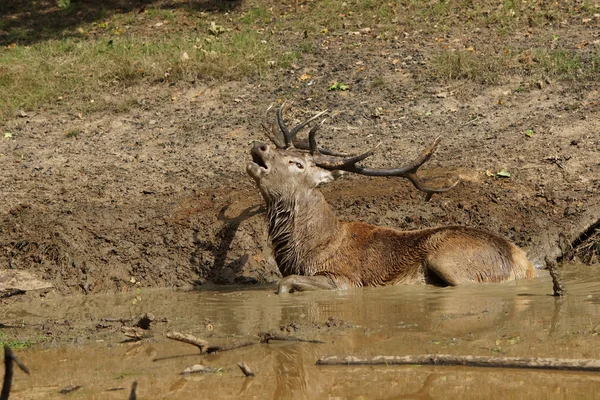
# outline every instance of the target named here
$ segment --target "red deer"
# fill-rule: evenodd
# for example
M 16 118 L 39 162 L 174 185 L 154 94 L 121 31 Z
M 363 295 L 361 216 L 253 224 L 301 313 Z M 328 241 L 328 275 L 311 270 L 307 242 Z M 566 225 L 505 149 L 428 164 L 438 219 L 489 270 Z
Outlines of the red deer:
M 309 131 L 308 142 L 297 139 L 296 135 L 301 129 L 327 112 L 321 112 L 289 130 L 282 117 L 282 106 L 277 110 L 276 123 L 262 125 L 274 146 L 256 141 L 251 151 L 252 160 L 245 169 L 255 181 L 266 203 L 268 228 L 274 256 L 283 278 L 279 284 L 278 293 L 323 289 L 347 289 L 353 287 L 424 283 L 440 285 L 457 285 L 470 282 L 495 282 L 534 277 L 534 270 L 524 251 L 503 238 L 482 230 L 461 226 L 453 226 L 404 231 L 357 222 L 344 222 L 337 219 L 318 187 L 334 180 L 346 172 L 370 176 L 396 176 L 406 178 L 429 199 L 432 195 L 452 189 L 458 182 L 445 187 L 429 187 L 417 174 L 417 169 L 432 156 L 439 142 L 439 137 L 414 160 L 402 167 L 390 169 L 375 169 L 356 165 L 371 155 L 377 147 L 359 155 L 349 156 L 317 147 L 315 136 L 321 124 L 317 124 Z

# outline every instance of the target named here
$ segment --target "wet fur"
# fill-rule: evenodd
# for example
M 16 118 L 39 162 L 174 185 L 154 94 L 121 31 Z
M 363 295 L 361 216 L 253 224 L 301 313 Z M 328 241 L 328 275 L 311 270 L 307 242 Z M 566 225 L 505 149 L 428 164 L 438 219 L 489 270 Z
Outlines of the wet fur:
M 267 204 L 267 221 L 275 259 L 284 278 L 280 284 L 280 291 L 325 289 L 402 284 L 427 283 L 445 285 L 457 285 L 469 282 L 495 282 L 534 277 L 534 269 L 523 251 L 503 238 L 481 230 L 458 226 L 403 231 L 356 222 L 342 222 L 338 220 L 318 188 L 318 184 L 335 179 L 313 163 L 310 155 L 293 149 L 281 150 L 257 142 L 252 151 L 253 159 L 264 165 L 253 162 L 247 166 L 247 171 L 255 180 Z M 293 164 L 303 162 L 303 169 L 294 169 Z
M 494 282 L 533 277 L 533 267 L 522 250 L 504 239 L 490 233 L 476 229 L 458 226 L 425 229 L 413 231 L 402 231 L 356 222 L 339 222 L 319 191 L 315 189 L 309 202 L 303 195 L 298 199 L 271 198 L 267 203 L 267 217 L 269 224 L 269 235 L 272 242 L 275 259 L 283 276 L 296 275 L 325 275 L 335 280 L 338 286 L 374 286 L 422 283 L 453 285 L 470 282 Z

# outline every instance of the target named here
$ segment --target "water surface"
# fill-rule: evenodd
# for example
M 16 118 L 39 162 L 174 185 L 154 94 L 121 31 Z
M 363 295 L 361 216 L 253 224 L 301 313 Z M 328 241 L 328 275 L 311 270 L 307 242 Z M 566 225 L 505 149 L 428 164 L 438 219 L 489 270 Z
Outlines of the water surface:
M 347 398 L 354 399 L 526 399 L 541 398 L 564 399 L 593 399 L 600 393 L 600 374 L 533 370 L 428 366 L 315 366 L 316 359 L 326 355 L 373 356 L 377 355 L 442 354 L 523 357 L 600 358 L 600 287 L 598 268 L 572 265 L 563 272 L 569 295 L 560 299 L 551 296 L 552 284 L 548 276 L 529 281 L 444 288 L 428 286 L 403 286 L 360 289 L 336 292 L 326 291 L 276 296 L 271 288 L 252 288 L 183 292 L 168 290 L 142 290 L 140 302 L 131 294 L 88 296 L 37 300 L 32 303 L 10 305 L 0 312 L 2 322 L 21 320 L 42 326 L 49 319 L 67 320 L 61 340 L 18 352 L 19 357 L 31 368 L 32 375 L 16 374 L 12 399 L 64 399 L 57 391 L 68 385 L 83 385 L 82 389 L 67 395 L 73 399 L 126 399 L 132 382 L 137 380 L 139 399 L 210 399 L 214 398 L 285 399 Z M 269 331 L 322 340 L 324 344 L 284 342 L 258 345 L 210 355 L 199 355 L 195 347 L 170 341 L 161 334 L 169 330 L 191 333 L 218 344 L 232 343 L 255 338 L 258 332 Z M 154 326 L 154 338 L 137 343 L 123 343 L 124 335 L 104 328 L 106 318 L 128 318 L 142 311 L 151 311 L 159 318 L 169 319 Z M 187 366 L 199 363 L 222 369 L 219 373 L 184 376 L 178 374 Z M 256 378 L 245 378 L 235 364 L 243 360 L 256 372 Z M 83 328 L 100 324 L 95 334 Z M 86 337 L 77 337 L 87 331 Z

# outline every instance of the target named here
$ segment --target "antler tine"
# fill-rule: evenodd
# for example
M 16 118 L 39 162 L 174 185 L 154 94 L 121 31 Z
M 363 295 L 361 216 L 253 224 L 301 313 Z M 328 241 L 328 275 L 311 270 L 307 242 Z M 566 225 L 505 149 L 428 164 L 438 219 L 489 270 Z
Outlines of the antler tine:
M 323 115 L 329 112 L 329 111 L 330 110 L 326 109 L 322 111 L 293 128 L 289 133 L 291 138 L 295 141 L 296 136 L 299 131 L 305 126 L 311 122 L 317 119 Z
M 310 154 L 313 156 L 320 154 L 321 154 L 317 146 L 316 137 L 316 133 L 324 123 L 326 119 L 323 119 L 320 124 L 314 126 L 309 132 L 308 139 Z
M 309 132 L 309 141 L 302 141 L 294 139 L 293 143 L 295 148 L 302 150 L 309 150 L 311 155 L 318 155 L 318 154 L 331 156 L 338 157 L 349 157 L 348 153 L 343 153 L 335 152 L 331 150 L 324 148 L 318 148 L 316 144 L 315 135 L 318 129 L 322 126 L 326 119 L 323 119 L 319 124 L 314 126 Z M 328 110 L 325 110 L 309 120 L 309 122 L 324 114 Z M 310 144 L 312 140 L 315 144 Z
M 318 161 L 315 161 L 316 165 L 326 169 L 336 169 L 368 176 L 394 176 L 403 177 L 407 179 L 419 190 L 426 193 L 426 201 L 430 200 L 433 194 L 449 191 L 459 183 L 458 179 L 449 186 L 439 187 L 433 187 L 425 185 L 421 180 L 417 174 L 418 169 L 426 162 L 430 159 L 439 144 L 441 137 L 437 137 L 431 145 L 426 148 L 418 157 L 404 166 L 398 168 L 386 169 L 377 169 L 358 166 L 355 164 L 371 155 L 377 147 L 367 152 L 360 155 L 339 160 L 329 158 L 319 157 Z
M 286 145 L 286 147 L 296 147 L 296 144 L 303 143 L 296 140 L 296 136 L 298 132 L 308 124 L 318 118 L 327 113 L 329 110 L 324 110 L 320 112 L 303 122 L 296 126 L 291 130 L 287 127 L 283 119 L 283 109 L 286 103 L 283 103 L 279 108 L 277 114 L 277 121 L 280 129 L 283 134 Z
M 378 149 L 381 144 L 381 142 L 373 148 L 359 155 L 349 156 L 341 158 L 322 155 L 318 155 L 314 158 L 315 164 L 323 168 L 329 169 L 346 170 L 350 172 L 354 168 L 362 168 L 354 165 L 370 156 Z
M 325 155 L 337 157 L 348 157 L 349 155 L 350 154 L 337 152 L 324 148 L 318 148 L 319 153 L 323 155 Z M 310 152 L 310 146 L 309 142 L 305 141 L 301 141 L 299 140 L 294 143 L 294 147 L 301 150 L 309 150 Z
M 285 101 L 279 108 L 277 112 L 277 121 L 280 129 L 283 135 L 285 143 L 285 148 L 289 148 L 289 147 L 293 146 L 293 137 L 291 137 L 289 129 L 287 127 L 284 122 L 282 113 L 285 105 Z
M 309 147 L 311 156 L 316 156 L 315 160 L 315 164 L 327 168 L 338 169 L 342 169 L 342 167 L 352 165 L 363 160 L 373 154 L 381 144 L 381 142 L 374 148 L 362 154 L 352 156 L 346 155 L 339 155 L 317 147 L 316 137 L 316 133 L 326 120 L 324 119 L 320 124 L 313 127 L 309 132 Z M 341 159 L 337 159 L 334 157 L 344 157 Z M 327 155 L 334 156 L 332 157 L 324 157 Z
M 268 119 L 269 111 L 273 108 L 273 104 L 266 109 L 265 115 L 265 120 L 260 123 L 265 132 L 268 138 L 275 144 L 277 148 L 284 148 L 285 146 L 277 136 L 278 132 L 276 127 L 274 123 L 267 123 Z M 270 129 L 269 127 L 270 124 Z
M 278 110 L 277 115 L 277 122 L 285 142 L 285 144 L 277 147 L 284 148 L 294 147 L 301 150 L 310 150 L 310 146 L 308 142 L 299 140 L 296 137 L 297 133 L 308 124 L 330 111 L 327 109 L 322 111 L 296 126 L 290 131 L 283 119 L 283 109 L 286 103 L 283 103 Z M 339 157 L 347 157 L 349 154 L 335 152 L 324 148 L 320 148 L 318 149 L 321 154 Z M 319 124 L 310 131 L 318 129 Z

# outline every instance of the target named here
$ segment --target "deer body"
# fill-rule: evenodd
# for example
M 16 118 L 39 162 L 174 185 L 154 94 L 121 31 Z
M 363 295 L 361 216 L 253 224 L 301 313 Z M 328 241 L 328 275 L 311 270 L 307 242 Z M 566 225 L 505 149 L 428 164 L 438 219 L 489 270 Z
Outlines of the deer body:
M 411 231 L 403 231 L 357 222 L 344 222 L 337 219 L 318 187 L 339 177 L 342 172 L 338 167 L 353 172 L 366 169 L 354 165 L 358 156 L 353 156 L 351 166 L 334 164 L 330 158 L 323 160 L 318 158 L 313 129 L 311 133 L 311 155 L 293 147 L 273 146 L 257 142 L 251 152 L 253 161 L 247 167 L 247 171 L 255 180 L 267 204 L 267 218 L 274 256 L 283 277 L 279 287 L 279 293 L 319 289 L 345 289 L 353 287 L 424 283 L 443 285 L 457 285 L 470 282 L 497 282 L 535 276 L 533 267 L 522 250 L 506 240 L 490 233 L 476 229 L 459 226 L 433 228 Z M 419 188 L 429 194 L 451 188 L 426 188 L 416 175 L 416 170 L 433 152 L 433 146 L 425 158 L 416 165 L 410 164 L 409 172 L 411 181 Z M 286 143 L 291 142 L 293 138 L 285 138 L 285 125 L 282 129 Z M 278 115 L 281 122 L 281 111 Z

